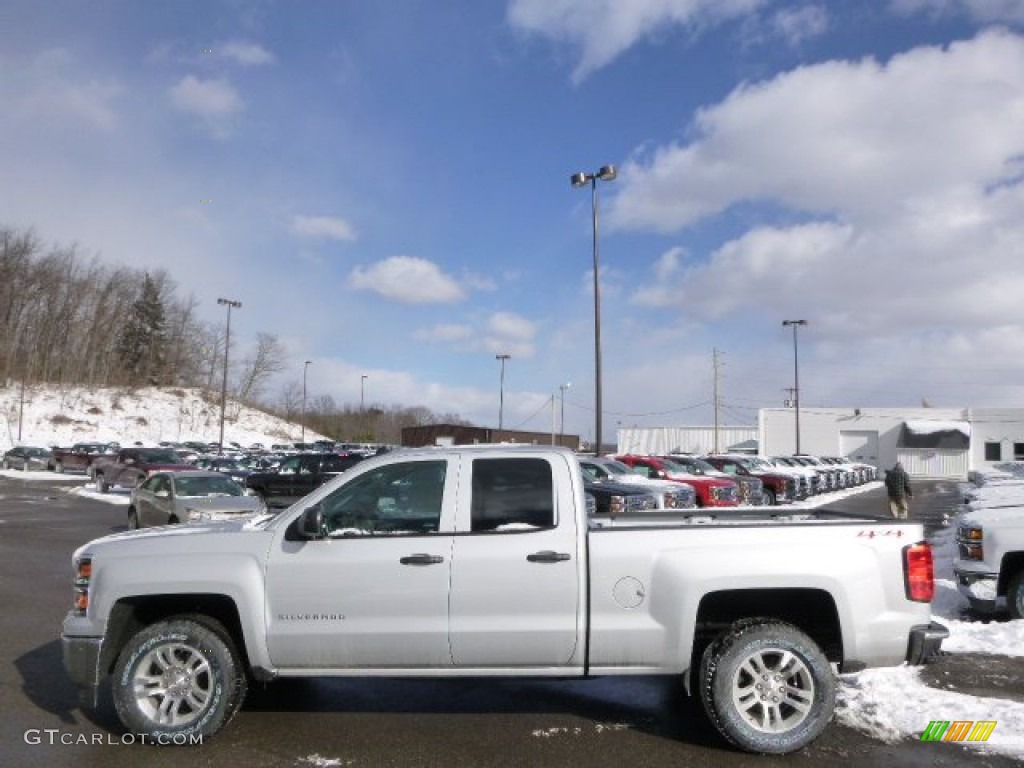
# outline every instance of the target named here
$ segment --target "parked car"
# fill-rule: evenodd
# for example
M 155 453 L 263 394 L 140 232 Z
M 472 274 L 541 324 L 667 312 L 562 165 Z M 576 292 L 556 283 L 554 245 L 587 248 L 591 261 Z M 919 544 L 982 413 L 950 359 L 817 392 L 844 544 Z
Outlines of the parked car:
M 351 468 L 361 461 L 364 457 L 354 454 L 345 455 L 314 453 L 301 453 L 287 457 L 275 471 L 253 472 L 246 477 L 246 486 L 264 499 L 268 507 L 285 507 L 293 503 L 329 480 Z
M 621 455 L 613 458 L 642 472 L 649 477 L 687 484 L 695 489 L 699 507 L 736 507 L 739 503 L 739 491 L 736 483 L 726 478 L 692 474 L 690 470 L 671 460 L 663 457 Z
M 651 511 L 659 509 L 658 496 L 650 490 L 634 485 L 629 485 L 610 482 L 599 482 L 594 480 L 584 471 L 583 478 L 585 491 L 594 499 L 596 505 L 592 515 L 613 517 Z
M 93 462 L 91 470 L 97 490 L 106 494 L 112 487 L 119 486 L 134 488 L 155 472 L 164 471 L 193 470 L 195 466 L 183 462 L 173 450 L 162 448 L 128 448 L 120 450 L 113 460 L 98 458 Z
M 792 457 L 776 456 L 765 459 L 771 464 L 780 469 L 785 469 L 798 473 L 804 478 L 811 496 L 829 491 L 826 475 L 812 467 L 806 465 Z
M 108 443 L 90 442 L 80 442 L 74 444 L 69 448 L 56 447 L 51 450 L 52 456 L 49 462 L 49 468 L 55 472 L 62 473 L 68 470 L 80 470 L 89 472 L 93 462 L 100 457 L 112 457 L 119 449 Z
M 220 473 L 226 475 L 244 487 L 246 479 L 254 470 L 245 465 L 238 459 L 230 457 L 205 457 L 197 460 L 197 468 Z
M 51 451 L 45 448 L 21 445 L 13 447 L 3 454 L 2 465 L 4 469 L 10 469 L 17 468 L 25 471 L 32 470 L 46 470 L 53 457 Z
M 692 508 L 696 506 L 696 490 L 686 483 L 652 479 L 621 462 L 605 457 L 580 457 L 580 466 L 585 478 L 597 482 L 604 482 L 639 486 L 643 490 L 656 495 L 659 508 L 669 509 Z
M 732 480 L 737 486 L 740 505 L 760 505 L 764 503 L 763 494 L 763 485 L 760 479 L 749 475 L 730 474 L 720 470 L 700 457 L 681 454 L 672 454 L 664 457 L 681 466 L 687 471 L 696 476 L 715 477 Z
M 799 480 L 793 475 L 784 473 L 753 456 L 721 454 L 703 457 L 708 463 L 730 476 L 756 477 L 762 484 L 762 498 L 765 505 L 772 506 L 795 500 L 799 495 Z
M 242 486 L 224 474 L 205 470 L 186 470 L 178 472 L 158 472 L 151 475 L 139 486 L 133 489 L 128 510 L 128 527 L 134 529 L 171 524 L 230 519 L 235 519 L 240 515 L 258 515 L 267 510 L 259 496 L 247 495 Z

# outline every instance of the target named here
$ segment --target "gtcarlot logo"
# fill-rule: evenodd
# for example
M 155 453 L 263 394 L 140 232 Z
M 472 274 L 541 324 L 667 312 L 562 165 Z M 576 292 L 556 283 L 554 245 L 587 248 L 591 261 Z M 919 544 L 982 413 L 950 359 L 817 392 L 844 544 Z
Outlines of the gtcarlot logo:
M 23 736 L 25 743 L 31 745 L 93 745 L 97 746 L 108 745 L 132 745 L 136 744 L 170 746 L 202 745 L 204 735 L 183 733 L 150 735 L 140 734 L 78 733 L 65 732 L 58 729 L 27 729 Z
M 997 725 L 997 721 L 931 721 L 921 735 L 921 741 L 950 741 L 954 742 L 973 741 L 987 741 Z

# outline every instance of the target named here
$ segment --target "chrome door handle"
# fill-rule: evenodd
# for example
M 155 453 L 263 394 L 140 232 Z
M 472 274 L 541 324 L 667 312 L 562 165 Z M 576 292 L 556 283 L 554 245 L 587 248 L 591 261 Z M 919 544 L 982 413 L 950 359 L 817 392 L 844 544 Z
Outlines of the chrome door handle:
M 400 564 L 407 565 L 428 565 L 441 563 L 445 560 L 442 556 L 426 554 L 415 554 L 406 556 L 400 557 Z
M 526 559 L 530 562 L 551 563 L 571 560 L 571 556 L 567 553 L 560 553 L 552 551 L 542 551 L 527 555 Z

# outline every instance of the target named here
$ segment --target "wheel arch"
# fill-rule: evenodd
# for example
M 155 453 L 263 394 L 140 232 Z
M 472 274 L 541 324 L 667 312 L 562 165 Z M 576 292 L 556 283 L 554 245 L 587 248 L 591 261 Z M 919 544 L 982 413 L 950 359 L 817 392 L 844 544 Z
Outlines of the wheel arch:
M 705 648 L 737 621 L 754 617 L 778 620 L 792 625 L 803 632 L 817 644 L 830 662 L 842 664 L 844 653 L 840 618 L 833 596 L 824 590 L 811 588 L 728 589 L 703 595 L 698 607 L 696 619 L 691 670 L 698 668 Z
M 128 640 L 141 629 L 152 624 L 176 616 L 187 615 L 201 622 L 203 617 L 208 617 L 221 625 L 228 634 L 236 649 L 242 662 L 249 667 L 249 658 L 238 607 L 233 599 L 227 595 L 207 593 L 169 594 L 124 598 L 115 603 L 107 623 L 106 635 L 100 657 L 100 669 L 105 674 L 111 674 L 118 657 Z M 208 628 L 216 629 L 215 625 Z
M 1005 553 L 1000 564 L 999 575 L 997 585 L 997 595 L 1006 597 L 1010 583 L 1019 572 L 1024 571 L 1024 551 L 1020 552 L 1011 552 Z

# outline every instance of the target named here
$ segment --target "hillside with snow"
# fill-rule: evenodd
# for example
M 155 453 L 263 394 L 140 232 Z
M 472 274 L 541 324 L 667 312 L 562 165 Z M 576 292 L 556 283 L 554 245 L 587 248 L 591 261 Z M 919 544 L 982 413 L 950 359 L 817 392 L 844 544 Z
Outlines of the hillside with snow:
M 28 386 L 23 392 L 16 383 L 0 389 L 0 451 L 17 444 L 44 446 L 68 446 L 76 442 L 91 441 L 154 445 L 162 441 L 189 441 L 215 442 L 220 439 L 220 394 L 197 388 L 117 388 L 89 389 L 77 387 Z M 228 398 L 225 413 L 224 440 L 247 446 L 255 442 L 265 444 L 299 441 L 303 436 L 301 427 Z M 324 436 L 307 429 L 304 436 L 308 442 Z

